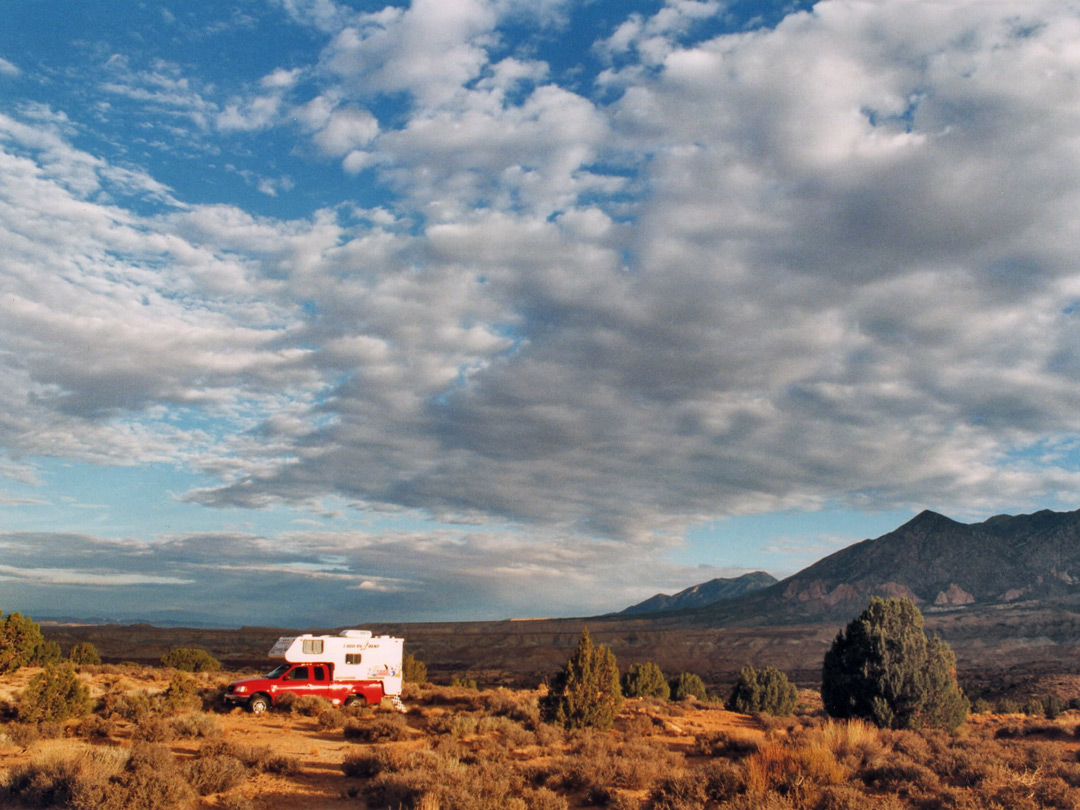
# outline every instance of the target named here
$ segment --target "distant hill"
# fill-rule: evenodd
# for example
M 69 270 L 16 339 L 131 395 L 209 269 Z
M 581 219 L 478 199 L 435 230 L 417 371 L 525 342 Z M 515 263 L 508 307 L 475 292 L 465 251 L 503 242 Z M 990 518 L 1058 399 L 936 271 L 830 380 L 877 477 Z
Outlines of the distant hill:
M 965 524 L 926 510 L 891 533 L 844 548 L 773 586 L 693 611 L 697 621 L 764 624 L 844 618 L 856 615 L 872 596 L 909 596 L 925 613 L 1035 600 L 1053 600 L 1080 596 L 1080 511 L 1059 513 L 1045 510 L 1029 515 L 1000 515 L 977 524 Z
M 732 578 L 716 578 L 704 583 L 692 586 L 672 595 L 658 594 L 642 602 L 627 608 L 615 614 L 620 616 L 658 613 L 704 607 L 720 601 L 739 597 L 751 592 L 777 583 L 776 578 L 765 572 L 759 571 Z

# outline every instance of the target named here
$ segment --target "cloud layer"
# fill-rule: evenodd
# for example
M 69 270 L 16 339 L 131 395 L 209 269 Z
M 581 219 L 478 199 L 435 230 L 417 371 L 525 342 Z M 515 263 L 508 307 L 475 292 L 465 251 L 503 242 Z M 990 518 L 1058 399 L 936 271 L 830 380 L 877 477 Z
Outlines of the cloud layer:
M 551 48 L 580 4 L 426 0 L 359 13 L 325 0 L 282 0 L 279 9 L 320 44 L 310 54 L 226 90 L 173 64 L 139 64 L 119 53 L 103 61 L 94 93 L 140 106 L 197 156 L 228 139 L 284 139 L 293 158 L 332 168 L 340 181 L 380 189 L 377 205 L 343 194 L 300 216 L 188 197 L 135 160 L 103 157 L 78 145 L 89 125 L 69 110 L 28 103 L 0 106 L 0 474 L 32 480 L 38 458 L 63 458 L 103 465 L 172 462 L 206 477 L 184 499 L 209 506 L 312 505 L 333 496 L 365 509 L 415 510 L 439 520 L 526 527 L 538 553 L 591 537 L 597 560 L 575 559 L 561 571 L 628 553 L 648 561 L 694 525 L 734 514 L 821 507 L 982 509 L 1075 502 L 1080 483 L 1076 465 L 1080 235 L 1080 7 L 1067 2 L 821 2 L 772 26 L 725 32 L 724 4 L 675 0 L 624 16 L 580 58 L 592 75 L 558 69 Z M 472 554 L 457 538 L 381 538 L 414 561 L 400 570 L 381 564 L 371 592 L 438 576 L 415 561 Z M 266 194 L 295 197 L 297 179 L 269 161 L 243 173 Z M 26 80 L 31 67 L 0 57 L 0 83 Z M 370 545 L 370 535 L 335 538 L 333 554 Z

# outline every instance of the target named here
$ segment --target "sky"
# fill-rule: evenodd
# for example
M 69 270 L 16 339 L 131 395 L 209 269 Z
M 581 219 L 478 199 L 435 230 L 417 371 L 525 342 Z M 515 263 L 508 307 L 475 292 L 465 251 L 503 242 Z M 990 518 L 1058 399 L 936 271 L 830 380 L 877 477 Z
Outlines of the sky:
M 410 0 L 131 0 L 8 0 L 0 33 L 0 609 L 50 617 L 327 627 L 374 622 L 596 615 L 717 577 L 762 569 L 783 577 L 850 543 L 887 533 L 927 507 L 967 523 L 1001 513 L 1080 508 L 1080 3 L 1063 0 Z

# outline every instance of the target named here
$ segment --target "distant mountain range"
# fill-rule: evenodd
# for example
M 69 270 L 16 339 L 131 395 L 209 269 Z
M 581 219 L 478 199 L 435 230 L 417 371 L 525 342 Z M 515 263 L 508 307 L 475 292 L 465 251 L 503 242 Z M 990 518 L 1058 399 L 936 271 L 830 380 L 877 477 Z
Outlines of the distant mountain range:
M 677 614 L 694 624 L 733 625 L 760 625 L 853 618 L 873 596 L 905 596 L 915 601 L 926 614 L 1024 602 L 1080 598 L 1080 511 L 1056 512 L 1045 510 L 1028 515 L 998 515 L 981 523 L 964 524 L 928 510 L 888 534 L 849 546 L 781 581 L 707 603 L 693 603 L 692 592 L 710 593 L 712 583 L 705 583 L 671 597 L 654 597 L 623 612 Z
M 716 578 L 704 583 L 689 587 L 673 595 L 658 594 L 615 614 L 622 615 L 647 614 L 704 607 L 728 599 L 739 597 L 751 592 L 777 583 L 776 578 L 765 572 L 758 571 L 733 578 Z

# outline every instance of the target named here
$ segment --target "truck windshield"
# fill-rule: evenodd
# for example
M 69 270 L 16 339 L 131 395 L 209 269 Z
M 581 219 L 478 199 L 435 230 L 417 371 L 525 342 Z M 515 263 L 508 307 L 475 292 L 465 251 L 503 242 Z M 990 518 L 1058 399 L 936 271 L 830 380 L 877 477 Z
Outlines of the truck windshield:
M 289 664 L 282 664 L 277 666 L 265 675 L 266 678 L 271 679 L 276 678 L 283 674 L 289 668 Z

